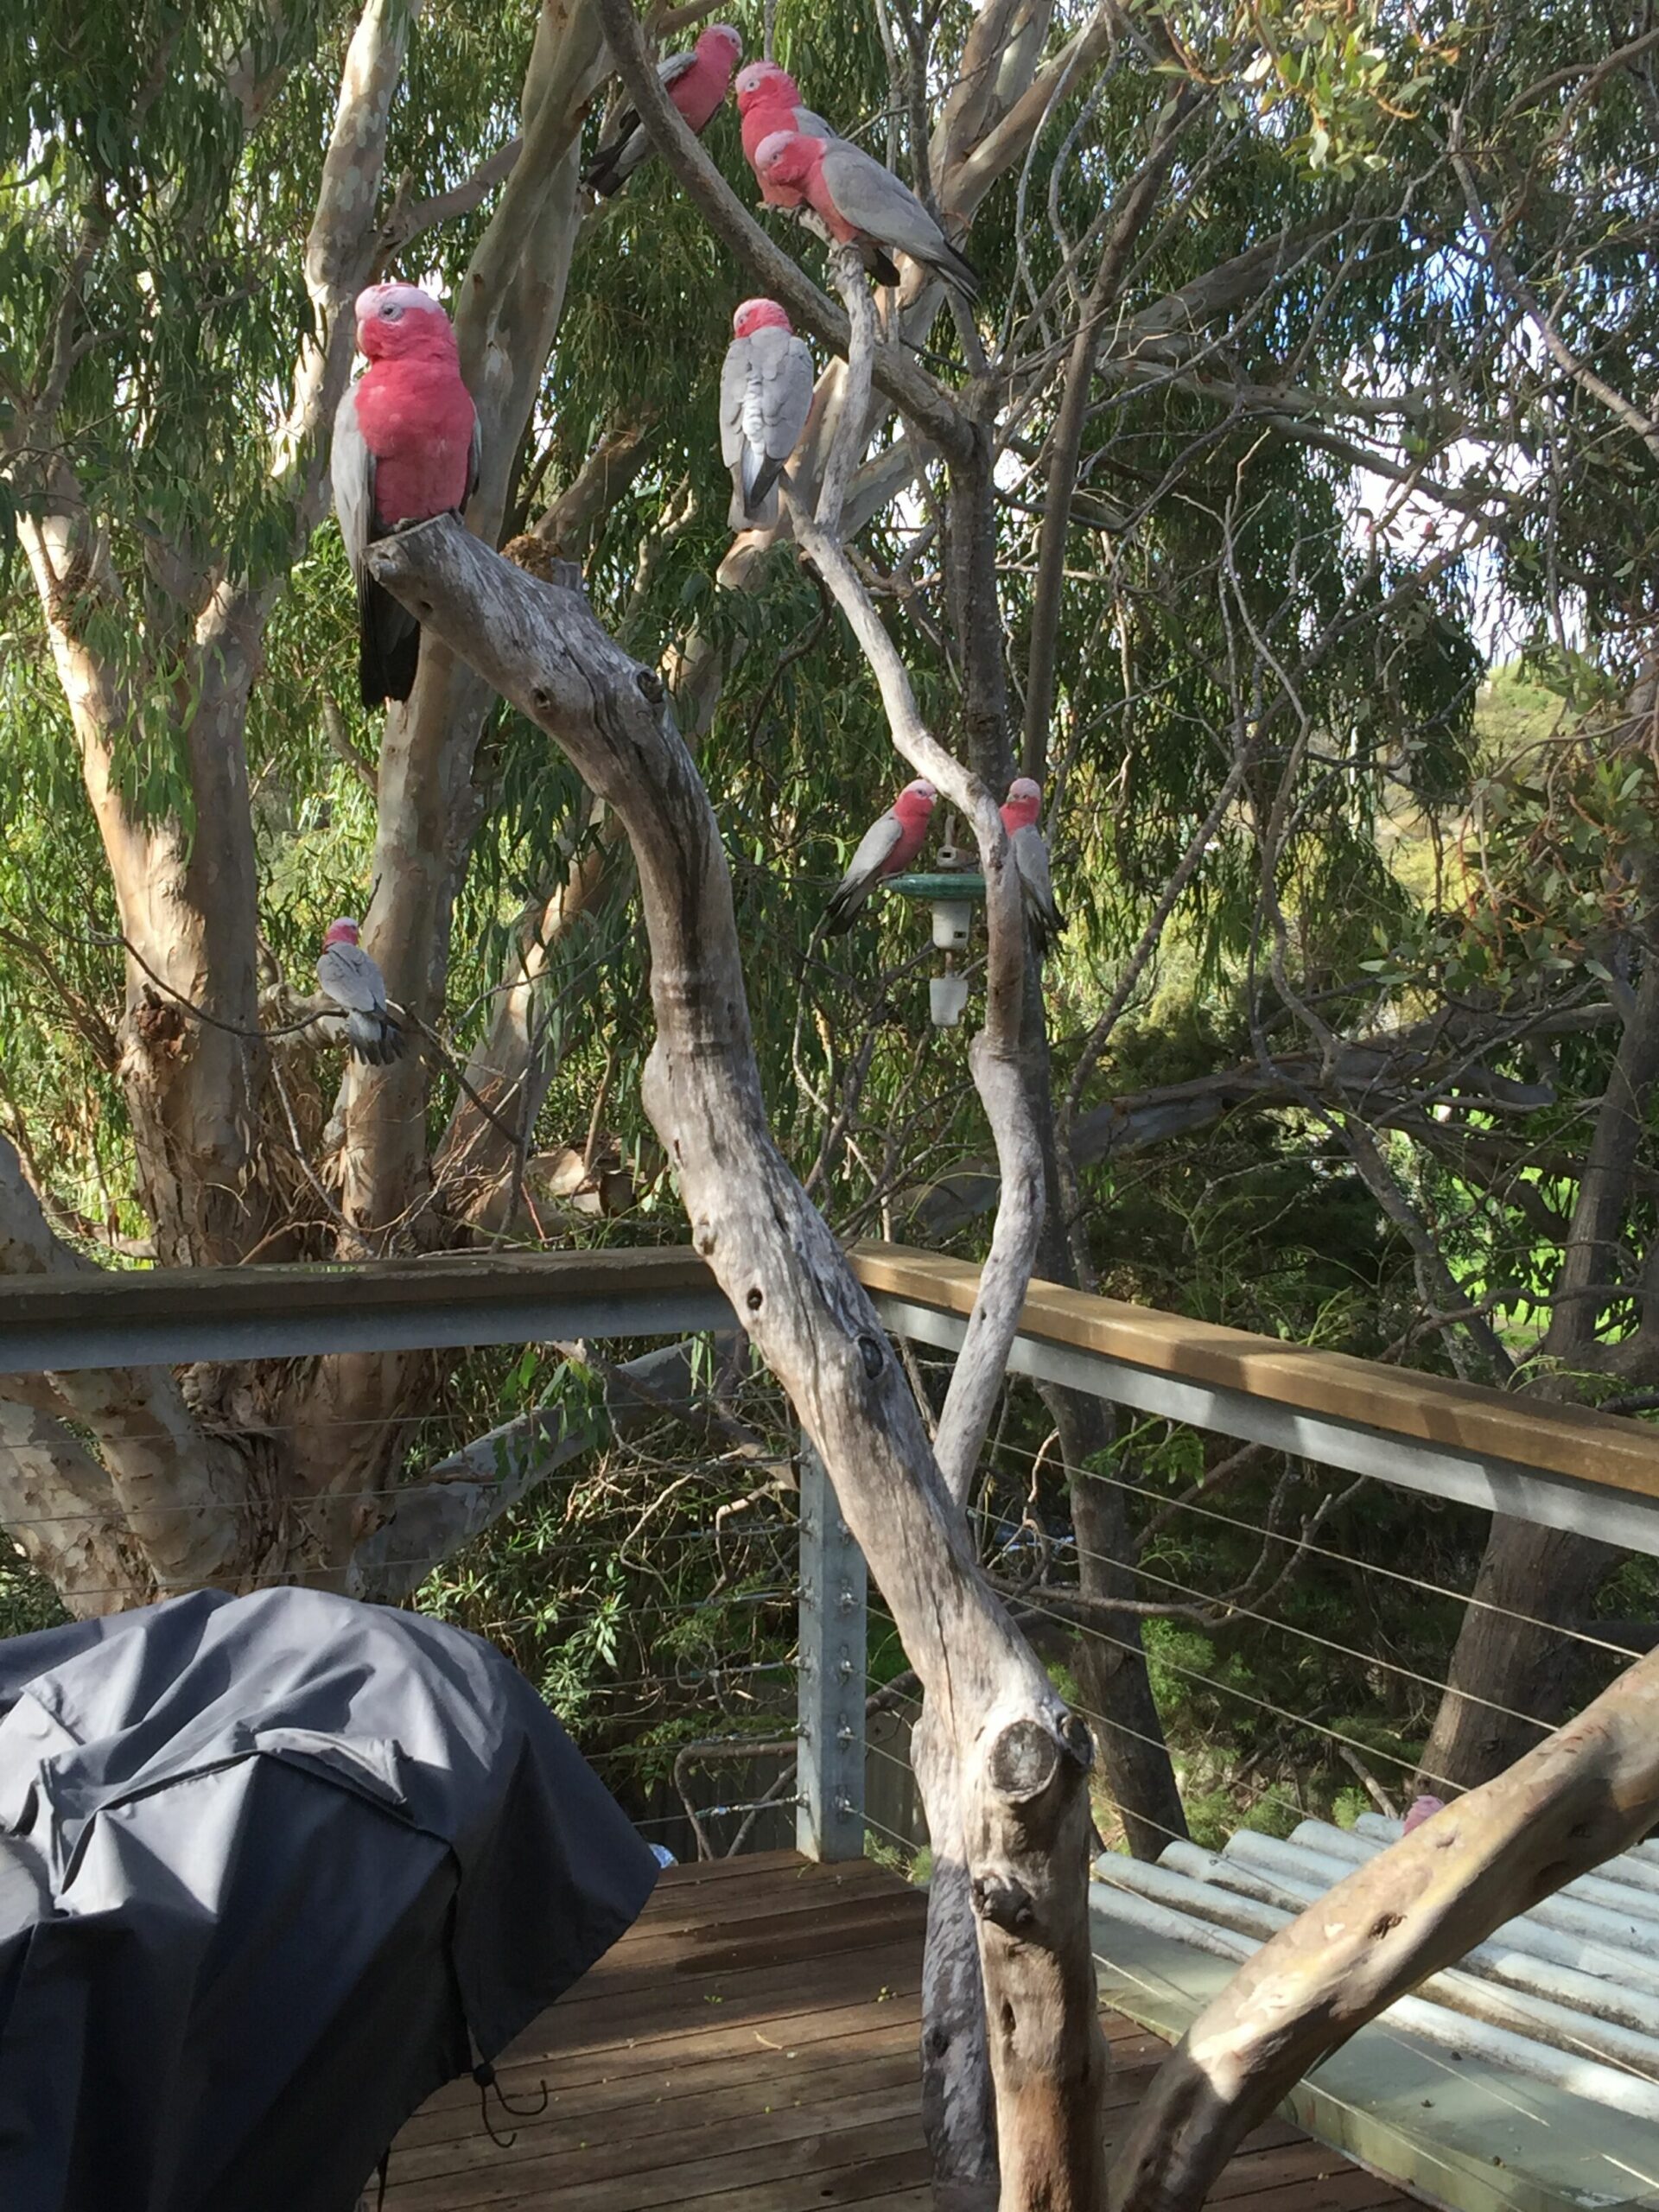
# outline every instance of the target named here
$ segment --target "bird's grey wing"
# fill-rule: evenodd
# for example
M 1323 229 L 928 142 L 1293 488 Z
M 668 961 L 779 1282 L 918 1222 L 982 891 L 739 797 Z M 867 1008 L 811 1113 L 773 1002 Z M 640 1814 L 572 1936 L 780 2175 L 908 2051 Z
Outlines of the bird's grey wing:
M 890 812 L 878 818 L 865 834 L 853 856 L 839 888 L 845 889 L 874 880 L 903 836 L 902 828 L 897 817 Z
M 334 505 L 353 575 L 361 579 L 365 549 L 373 533 L 375 459 L 362 435 L 357 415 L 355 385 L 347 390 L 336 410 L 331 453 L 331 472 Z
M 931 265 L 948 245 L 940 229 L 914 194 L 893 173 L 854 146 L 836 140 L 828 146 L 823 159 L 823 175 L 831 196 L 842 215 L 861 231 Z
M 745 405 L 753 372 L 753 341 L 748 338 L 734 339 L 727 353 L 722 368 L 720 394 L 720 419 L 722 457 L 728 468 L 737 463 L 743 448 Z
M 378 965 L 360 946 L 337 944 L 326 947 L 317 963 L 317 977 L 322 991 L 337 1004 L 352 1012 L 375 1013 L 385 1011 L 387 1003 L 384 981 Z
M 620 149 L 635 132 L 643 129 L 636 107 L 631 100 L 626 100 L 613 117 L 606 143 L 612 149 Z M 657 67 L 659 80 L 664 90 L 671 89 L 696 63 L 697 58 L 693 49 L 663 58 Z
M 1028 896 L 1047 926 L 1057 931 L 1063 926 L 1054 897 L 1048 850 L 1042 832 L 1033 825 L 1020 830 L 1011 842 L 1015 861 Z
M 766 455 L 779 463 L 788 460 L 804 430 L 812 404 L 816 381 L 810 350 L 797 335 L 779 332 L 782 345 L 771 351 L 761 398 Z
M 797 107 L 794 111 L 797 132 L 831 141 L 837 139 L 840 136 L 823 118 L 807 108 Z

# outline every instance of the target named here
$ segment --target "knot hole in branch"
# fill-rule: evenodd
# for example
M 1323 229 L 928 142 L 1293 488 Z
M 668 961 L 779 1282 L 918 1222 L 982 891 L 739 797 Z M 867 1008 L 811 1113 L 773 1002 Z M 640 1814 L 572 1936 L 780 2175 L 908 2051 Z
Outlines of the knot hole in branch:
M 1020 1933 L 1032 1925 L 1035 1916 L 1030 1893 L 1016 1878 L 988 1876 L 975 1876 L 970 1887 L 974 1906 L 979 1916 L 1010 1933 Z
M 990 1747 L 987 1770 L 993 1786 L 1007 1802 L 1017 1805 L 1029 1803 L 1050 1788 L 1066 1764 L 1086 1771 L 1093 1753 L 1087 1730 L 1076 1715 L 1067 1713 L 1058 1735 L 1035 1720 L 1023 1718 L 1001 1731 Z

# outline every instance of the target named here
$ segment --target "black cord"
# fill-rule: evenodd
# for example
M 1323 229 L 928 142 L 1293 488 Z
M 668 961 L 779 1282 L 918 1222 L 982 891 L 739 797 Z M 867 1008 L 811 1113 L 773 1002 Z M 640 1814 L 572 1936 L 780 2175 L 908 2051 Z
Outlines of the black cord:
M 548 2108 L 549 2093 L 545 2079 L 539 2084 L 540 2101 L 536 2107 L 513 2105 L 501 2089 L 493 2069 L 488 2061 L 483 2061 L 473 2069 L 473 2078 L 480 2089 L 480 2113 L 486 2133 L 498 2148 L 509 2149 L 517 2140 L 517 2132 L 503 2135 L 497 2133 L 489 2111 L 489 2092 L 493 2087 L 504 2112 L 516 2118 L 537 2118 Z

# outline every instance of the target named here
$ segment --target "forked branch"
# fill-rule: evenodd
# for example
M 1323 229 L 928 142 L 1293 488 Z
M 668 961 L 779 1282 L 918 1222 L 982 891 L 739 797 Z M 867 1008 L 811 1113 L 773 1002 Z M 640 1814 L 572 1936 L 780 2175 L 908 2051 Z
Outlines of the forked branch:
M 1058 2212 L 1095 2212 L 1104 2181 L 1099 2088 L 1107 2064 L 1095 2005 L 1085 1900 L 1088 1738 L 980 1573 L 963 1513 L 947 1493 L 903 1370 L 839 1245 L 776 1149 L 768 1128 L 751 1036 L 727 860 L 706 794 L 667 711 L 661 677 L 621 652 L 575 591 L 542 582 L 493 554 L 448 517 L 375 543 L 368 556 L 378 578 L 498 690 L 556 739 L 590 788 L 616 810 L 636 855 L 650 947 L 657 1035 L 644 1082 L 644 1103 L 671 1158 L 696 1243 L 823 1458 L 853 1534 L 865 1551 L 960 1772 L 963 1847 L 991 2020 L 1006 2203 Z M 941 747 L 924 757 L 960 773 Z

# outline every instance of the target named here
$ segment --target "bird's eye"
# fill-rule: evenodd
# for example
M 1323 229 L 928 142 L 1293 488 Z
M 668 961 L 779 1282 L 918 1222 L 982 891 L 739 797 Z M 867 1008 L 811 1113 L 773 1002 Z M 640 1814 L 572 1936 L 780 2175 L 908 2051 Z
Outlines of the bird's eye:
M 383 302 L 379 311 L 383 318 L 390 320 L 396 320 L 401 315 L 401 306 L 394 302 Z

